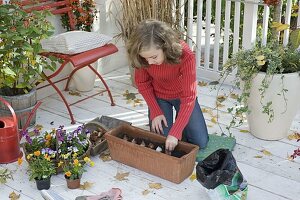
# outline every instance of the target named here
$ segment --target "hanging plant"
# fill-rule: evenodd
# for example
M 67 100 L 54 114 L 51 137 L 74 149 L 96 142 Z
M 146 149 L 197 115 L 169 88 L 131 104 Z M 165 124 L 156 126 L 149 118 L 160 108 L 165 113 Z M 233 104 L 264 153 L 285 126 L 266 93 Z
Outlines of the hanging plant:
M 264 0 L 264 3 L 268 5 L 268 6 L 272 6 L 273 5 L 274 6 L 278 4 L 281 0 Z
M 93 24 L 94 20 L 98 17 L 96 15 L 97 11 L 95 7 L 95 3 L 94 0 L 69 0 L 71 5 L 75 20 L 75 29 L 78 30 L 87 31 L 91 32 Z M 61 19 L 62 23 L 62 26 L 69 31 L 72 30 L 70 26 L 69 19 L 68 15 L 66 14 L 62 15 Z

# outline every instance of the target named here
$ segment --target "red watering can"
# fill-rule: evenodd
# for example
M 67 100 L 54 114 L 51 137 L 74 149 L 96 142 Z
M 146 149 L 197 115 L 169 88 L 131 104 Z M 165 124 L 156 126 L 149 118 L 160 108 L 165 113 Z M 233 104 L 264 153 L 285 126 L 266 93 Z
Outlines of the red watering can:
M 9 103 L 7 101 L 0 97 L 0 102 L 4 103 L 9 109 L 12 114 L 12 117 L 0 117 L 0 164 L 6 163 L 10 163 L 15 161 L 19 159 L 18 158 L 22 157 L 22 152 L 20 151 L 19 142 L 20 140 L 18 130 L 18 126 L 17 117 L 13 109 Z

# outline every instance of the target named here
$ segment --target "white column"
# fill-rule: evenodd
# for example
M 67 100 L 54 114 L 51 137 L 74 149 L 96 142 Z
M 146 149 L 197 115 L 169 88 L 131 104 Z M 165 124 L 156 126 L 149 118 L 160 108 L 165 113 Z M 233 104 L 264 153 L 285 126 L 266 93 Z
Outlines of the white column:
M 243 39 L 242 44 L 243 48 L 248 49 L 253 47 L 255 43 L 256 39 L 257 22 L 257 18 L 258 4 L 256 4 L 257 0 L 249 0 L 245 2 L 244 13 L 244 19 L 243 24 L 244 22 L 243 31 Z M 251 3 L 246 3 L 249 2 Z
M 188 0 L 188 9 L 187 26 L 187 37 L 188 35 L 187 41 L 190 48 L 192 48 L 192 44 L 193 40 L 192 42 L 193 34 L 193 7 L 194 1 L 192 0 Z

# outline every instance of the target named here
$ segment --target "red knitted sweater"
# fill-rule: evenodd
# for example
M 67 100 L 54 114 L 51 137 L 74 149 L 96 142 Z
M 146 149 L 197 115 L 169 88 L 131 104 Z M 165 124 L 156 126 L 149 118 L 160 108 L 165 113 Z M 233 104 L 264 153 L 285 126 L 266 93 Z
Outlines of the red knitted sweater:
M 151 65 L 146 68 L 135 69 L 135 81 L 139 91 L 144 98 L 150 110 L 151 115 L 150 120 L 163 113 L 160 108 L 156 101 L 155 97 L 163 99 L 180 99 L 180 110 L 178 114 L 175 122 L 170 130 L 169 134 L 181 140 L 182 136 L 182 132 L 189 120 L 191 114 L 193 110 L 197 93 L 196 86 L 197 88 L 196 75 L 195 58 L 194 54 L 190 49 L 186 43 L 182 42 L 182 48 L 181 64 L 170 64 L 164 63 L 160 65 Z

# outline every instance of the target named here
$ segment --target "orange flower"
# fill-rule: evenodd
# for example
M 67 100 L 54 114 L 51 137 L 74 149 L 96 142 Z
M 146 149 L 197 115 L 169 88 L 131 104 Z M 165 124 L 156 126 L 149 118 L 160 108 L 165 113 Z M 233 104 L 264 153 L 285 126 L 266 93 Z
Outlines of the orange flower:
M 23 160 L 22 158 L 18 158 L 18 163 L 19 167 L 21 164 L 22 166 Z
M 65 172 L 65 175 L 68 177 L 72 176 L 71 175 L 71 173 L 72 172 L 69 171 Z
M 79 163 L 78 159 L 75 159 L 73 163 L 74 163 L 74 164 L 76 167 Z
M 47 154 L 45 154 L 44 157 L 46 160 L 50 161 L 50 156 Z
M 35 156 L 39 156 L 41 154 L 40 151 L 35 151 L 34 154 Z
M 46 135 L 46 140 L 51 140 L 52 136 L 49 134 Z

